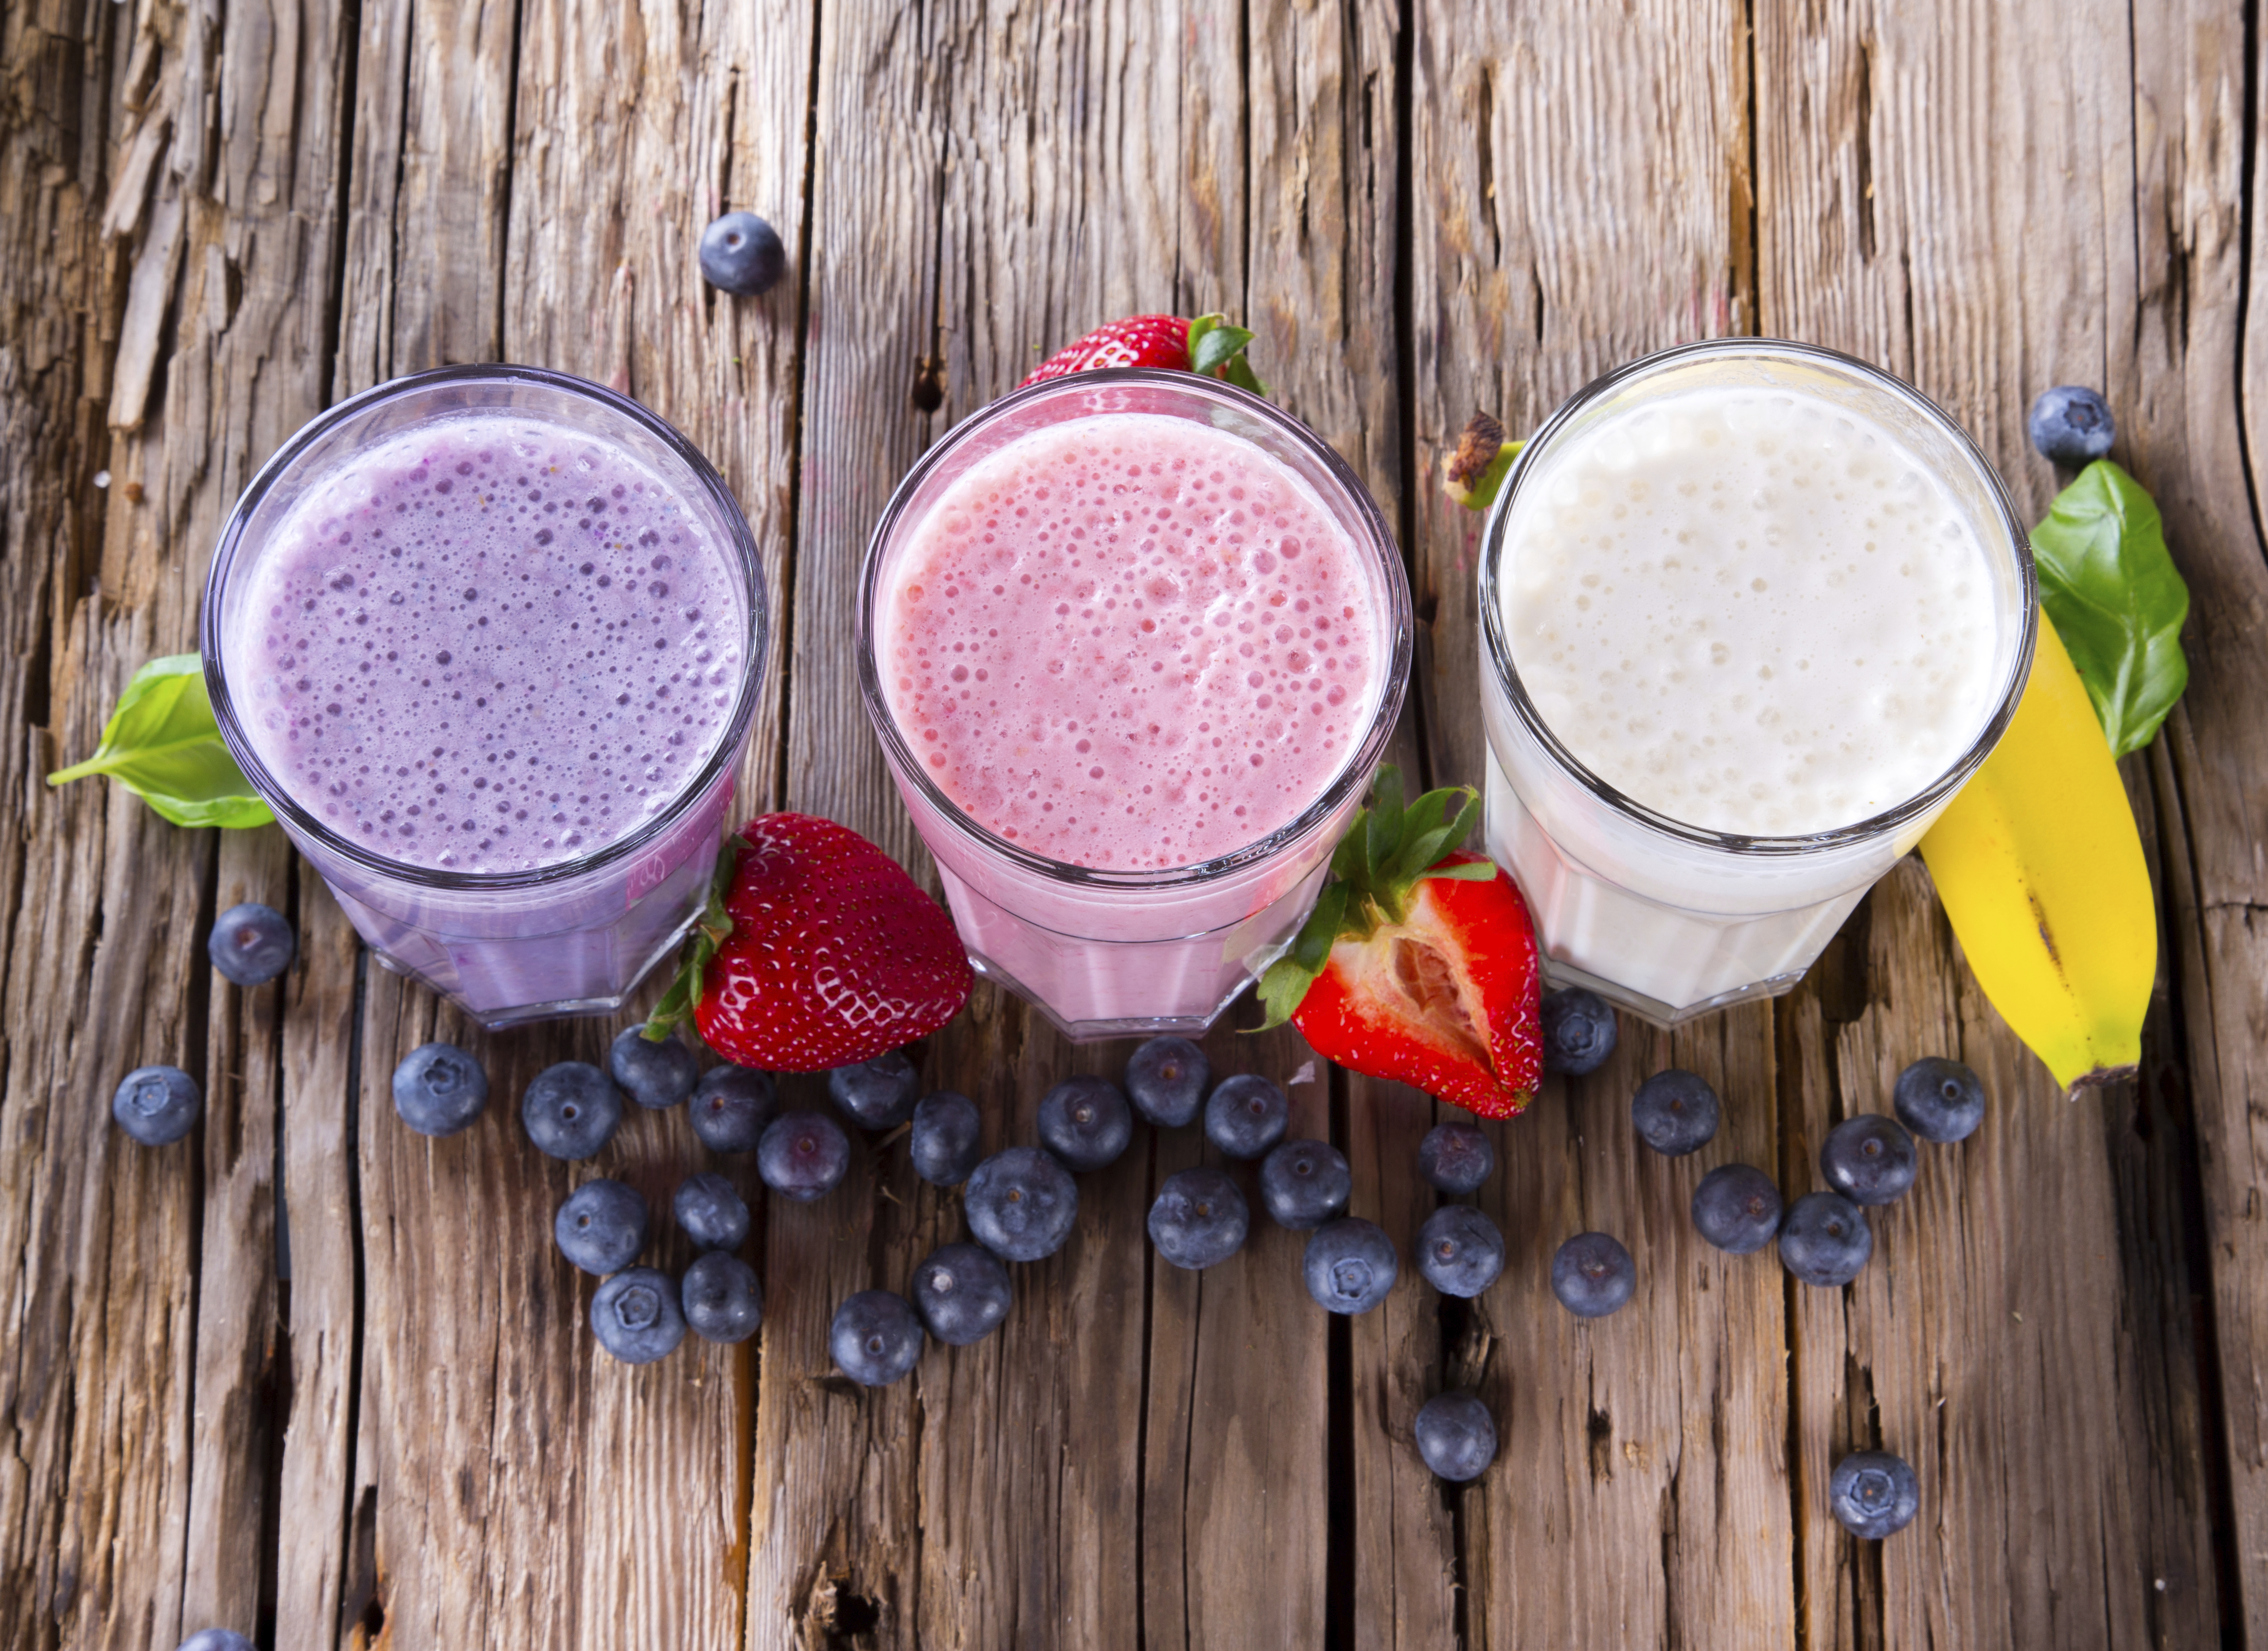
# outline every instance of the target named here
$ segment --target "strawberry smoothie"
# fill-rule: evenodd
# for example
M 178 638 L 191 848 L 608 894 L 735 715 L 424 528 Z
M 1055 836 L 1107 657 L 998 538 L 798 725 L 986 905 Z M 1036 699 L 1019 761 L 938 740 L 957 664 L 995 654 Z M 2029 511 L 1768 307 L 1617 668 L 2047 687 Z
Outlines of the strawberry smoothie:
M 1408 602 L 1397 558 L 1352 477 L 1286 437 L 1307 433 L 1236 394 L 1233 416 L 1214 417 L 1216 393 L 1191 378 L 1130 404 L 1087 376 L 998 404 L 1017 429 L 910 479 L 869 561 L 870 704 L 977 967 L 1006 977 L 1077 1036 L 1205 1023 L 1297 926 L 1335 835 L 1316 811 L 1344 818 L 1401 697 Z
M 254 484 L 230 529 L 208 599 L 208 669 L 232 748 L 374 946 L 493 1022 L 615 1002 L 681 931 L 714 855 L 740 742 L 760 621 L 744 522 L 652 416 L 574 381 L 497 368 L 403 382 L 326 416 Z

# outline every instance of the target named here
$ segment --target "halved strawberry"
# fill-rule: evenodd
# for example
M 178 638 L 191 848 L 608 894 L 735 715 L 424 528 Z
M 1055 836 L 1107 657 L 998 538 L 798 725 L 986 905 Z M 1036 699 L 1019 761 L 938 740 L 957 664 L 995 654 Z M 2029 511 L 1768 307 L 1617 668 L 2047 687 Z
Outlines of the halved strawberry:
M 1086 370 L 1138 366 L 1194 372 L 1220 377 L 1256 394 L 1266 395 L 1266 387 L 1256 376 L 1242 353 L 1255 335 L 1248 329 L 1229 325 L 1225 315 L 1216 313 L 1191 319 L 1156 314 L 1131 316 L 1104 324 L 1053 355 L 1023 380 L 1017 387 Z
M 867 839 L 833 821 L 784 812 L 757 817 L 725 843 L 706 909 L 690 938 L 680 974 L 648 1022 L 644 1035 L 658 1040 L 689 1017 L 710 1048 L 739 1065 L 775 1072 L 815 1072 L 871 1059 L 939 1028 L 965 1004 L 974 977 L 951 919 L 898 866 Z
M 1480 855 L 1443 849 L 1465 838 L 1478 814 L 1478 799 L 1469 787 L 1430 792 L 1403 810 L 1398 771 L 1389 765 L 1380 769 L 1369 808 L 1359 814 L 1334 855 L 1333 875 L 1289 953 L 1270 968 L 1259 988 L 1270 1027 L 1290 1019 L 1319 1053 L 1351 1070 L 1411 1085 L 1486 1117 L 1515 1116 L 1527 1106 L 1541 1077 L 1540 977 L 1533 925 L 1518 889 L 1507 874 Z M 1460 796 L 1464 800 L 1453 819 L 1442 819 Z

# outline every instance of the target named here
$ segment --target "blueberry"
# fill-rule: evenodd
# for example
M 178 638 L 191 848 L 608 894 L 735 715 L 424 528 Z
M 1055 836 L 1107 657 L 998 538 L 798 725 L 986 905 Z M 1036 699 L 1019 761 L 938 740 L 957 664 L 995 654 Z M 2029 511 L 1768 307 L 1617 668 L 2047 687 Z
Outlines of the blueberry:
M 483 1112 L 490 1091 L 487 1076 L 476 1058 L 456 1046 L 437 1042 L 418 1046 L 401 1061 L 392 1077 L 392 1096 L 399 1117 L 414 1131 L 431 1137 L 447 1137 L 468 1128 Z
M 208 940 L 208 954 L 214 967 L 225 977 L 239 986 L 250 987 L 267 983 L 283 973 L 291 962 L 297 943 L 291 925 L 281 914 L 265 904 L 247 902 L 230 908 L 216 919 Z
M 1556 1296 L 1569 1311 L 1586 1319 L 1611 1315 L 1629 1301 L 1635 1290 L 1636 1267 L 1629 1251 L 1618 1240 L 1603 1233 L 1590 1232 L 1571 1238 L 1556 1252 L 1551 1267 L 1551 1286 Z
M 796 1111 L 782 1114 L 764 1130 L 758 1149 L 758 1172 L 766 1188 L 794 1201 L 809 1202 L 825 1196 L 841 1183 L 848 1168 L 850 1152 L 848 1139 L 832 1118 L 815 1112 Z
M 1830 1501 L 1835 1518 L 1855 1536 L 1870 1540 L 1882 1539 L 1906 1527 L 1918 1513 L 1919 1488 L 1915 1470 L 1898 1456 L 1881 1451 L 1862 1451 L 1847 1456 L 1836 1464 L 1830 1478 Z
M 1476 1191 L 1494 1170 L 1494 1149 L 1487 1134 L 1473 1124 L 1444 1123 L 1431 1129 L 1420 1143 L 1417 1160 L 1422 1176 L 1435 1189 L 1455 1197 L 1468 1196 Z
M 922 1099 L 914 1109 L 908 1143 L 910 1160 L 921 1178 L 939 1186 L 954 1186 L 966 1181 L 982 1159 L 981 1116 L 975 1103 L 959 1092 L 940 1091 Z
M 1545 994 L 1541 1000 L 1540 1016 L 1545 1071 L 1572 1076 L 1587 1075 L 1603 1065 L 1616 1048 L 1619 1028 L 1613 1008 L 1594 992 L 1583 988 L 1567 988 Z
M 756 1069 L 722 1065 L 703 1074 L 695 1090 L 689 1116 L 695 1133 L 711 1150 L 722 1153 L 744 1153 L 756 1150 L 766 1124 L 771 1119 L 777 1096 L 772 1077 Z
M 866 1386 L 887 1385 L 903 1378 L 913 1367 L 922 1350 L 924 1331 L 919 1316 L 903 1296 L 872 1289 L 851 1295 L 836 1309 L 830 1329 L 830 1350 L 838 1367 L 853 1381 Z
M 1761 1170 L 1743 1163 L 1722 1165 L 1705 1176 L 1696 1189 L 1690 1205 L 1692 1222 L 1704 1239 L 1717 1249 L 1735 1255 L 1753 1254 L 1772 1240 L 1779 1227 L 1784 1205 L 1776 1183 Z
M 943 1246 L 914 1271 L 911 1299 L 929 1334 L 947 1345 L 968 1345 L 983 1338 L 1005 1322 L 1013 1298 L 1006 1267 L 987 1249 L 966 1242 Z
M 1042 1101 L 1037 1116 L 1037 1132 L 1042 1145 L 1067 1167 L 1075 1171 L 1093 1171 L 1107 1167 L 1123 1153 L 1131 1137 L 1131 1115 L 1126 1099 L 1116 1085 L 1100 1077 L 1079 1074 L 1055 1086 Z
M 1263 1157 L 1285 1136 L 1289 1119 L 1288 1100 L 1283 1089 L 1269 1078 L 1248 1072 L 1229 1077 L 1215 1087 L 1204 1108 L 1204 1134 L 1214 1146 L 1229 1157 L 1247 1160 Z
M 1830 1131 L 1822 1147 L 1819 1161 L 1822 1175 L 1830 1187 L 1859 1205 L 1882 1205 L 1896 1201 L 1911 1187 L 1917 1170 L 1917 1153 L 1911 1137 L 1896 1120 L 1877 1114 L 1862 1114 L 1847 1119 Z
M 1147 1231 L 1158 1252 L 1174 1266 L 1194 1270 L 1212 1266 L 1235 1254 L 1242 1246 L 1248 1233 L 1248 1208 L 1241 1190 L 1225 1170 L 1202 1166 L 1175 1173 L 1164 1181 L 1147 1217 Z
M 980 1243 L 1006 1261 L 1036 1261 L 1054 1253 L 1067 1239 L 1077 1216 L 1078 1190 L 1070 1175 L 1052 1155 L 1035 1147 L 1012 1146 L 982 1161 L 970 1176 L 963 1191 L 968 1225 Z
M 603 1347 L 616 1359 L 629 1364 L 646 1364 L 664 1357 L 681 1342 L 687 1328 L 675 1279 L 652 1267 L 634 1267 L 611 1276 L 596 1288 L 590 1311 L 592 1329 Z
M 762 1323 L 762 1293 L 755 1271 L 737 1257 L 720 1249 L 705 1252 L 694 1261 L 684 1274 L 681 1286 L 682 1311 L 690 1328 L 706 1341 L 733 1345 L 746 1340 L 758 1330 Z
M 674 1209 L 679 1227 L 697 1249 L 728 1251 L 738 1249 L 747 1240 L 750 1228 L 750 1214 L 747 1205 L 729 1179 L 711 1171 L 688 1176 L 679 1186 L 674 1197 Z
M 1496 1453 L 1498 1442 L 1492 1419 L 1485 1405 L 1471 1392 L 1452 1391 L 1437 1395 L 1422 1406 L 1414 1420 L 1413 1434 L 1419 1454 L 1429 1470 L 1443 1479 L 1461 1483 L 1474 1479 L 1490 1465 Z
M 702 275 L 712 285 L 726 292 L 752 296 L 764 292 L 779 281 L 786 270 L 786 255 L 778 234 L 768 222 L 747 211 L 727 212 L 710 224 L 700 239 L 698 256 Z
M 1174 1036 L 1159 1036 L 1145 1041 L 1130 1056 L 1124 1076 L 1124 1088 L 1134 1104 L 1152 1124 L 1163 1127 L 1181 1127 L 1194 1120 L 1210 1078 L 1209 1062 L 1199 1046 L 1187 1039 Z
M 637 1190 L 616 1180 L 602 1178 L 590 1181 L 575 1189 L 561 1204 L 555 1218 L 555 1241 L 568 1262 L 584 1271 L 603 1276 L 624 1270 L 633 1262 L 649 1236 L 648 1204 Z
M 870 1131 L 894 1128 L 909 1119 L 920 1090 L 917 1070 L 902 1050 L 892 1050 L 865 1062 L 833 1069 L 827 1079 L 829 1095 L 849 1118 Z
M 1326 1142 L 1311 1139 L 1288 1141 L 1273 1149 L 1263 1161 L 1259 1176 L 1261 1202 L 1278 1225 L 1290 1230 L 1309 1231 L 1344 1212 L 1351 1190 L 1351 1169 L 1346 1158 Z
M 134 1069 L 124 1076 L 114 1093 L 112 1106 L 113 1118 L 129 1137 L 145 1146 L 164 1146 L 180 1139 L 192 1130 L 202 1109 L 199 1085 L 184 1071 L 166 1065 Z
M 2036 450 L 2053 462 L 2076 468 L 2108 454 L 2115 440 L 2115 420 L 2103 397 L 2093 389 L 2077 386 L 2059 386 L 2043 392 L 2034 402 L 2028 421 L 2029 434 Z
M 1797 1199 L 1784 1217 L 1778 1236 L 1780 1259 L 1789 1272 L 1803 1282 L 1824 1287 L 1841 1286 L 1855 1279 L 1871 1255 L 1874 1239 L 1864 1211 L 1840 1194 L 1830 1191 L 1815 1191 Z
M 1361 1218 L 1344 1217 L 1320 1227 L 1308 1240 L 1303 1257 L 1303 1274 L 1309 1294 L 1318 1304 L 1335 1314 L 1350 1315 L 1367 1312 L 1383 1301 L 1397 1276 L 1398 1265 L 1392 1242 L 1378 1226 Z
M 692 1051 L 673 1036 L 658 1042 L 645 1038 L 642 1027 L 633 1026 L 618 1034 L 609 1049 L 608 1066 L 614 1081 L 638 1104 L 652 1109 L 666 1109 L 682 1103 L 693 1094 L 698 1070 Z
M 1462 1298 L 1474 1298 L 1487 1289 L 1501 1273 L 1505 1259 L 1505 1242 L 1499 1229 L 1489 1217 L 1470 1205 L 1453 1204 L 1438 1207 L 1421 1227 L 1416 1249 L 1420 1276 L 1441 1294 Z
M 522 1121 L 527 1135 L 539 1149 L 554 1157 L 571 1161 L 588 1160 L 608 1143 L 622 1122 L 623 1095 L 605 1073 L 588 1063 L 571 1061 L 548 1066 L 531 1081 L 522 1098 Z
M 1712 1138 L 1719 1125 L 1720 1108 L 1716 1091 L 1697 1074 L 1680 1069 L 1669 1069 L 1651 1076 L 1638 1087 L 1631 1105 L 1632 1123 L 1643 1139 L 1656 1151 L 1667 1156 L 1683 1156 L 1698 1150 Z
M 195 1633 L 180 1643 L 175 1651 L 257 1651 L 253 1640 L 232 1630 L 209 1627 Z
M 1986 1099 L 1977 1073 L 1962 1063 L 1941 1058 L 1926 1058 L 1907 1066 L 1896 1080 L 1893 1095 L 1895 1113 L 1913 1135 L 1933 1143 L 1950 1144 L 1964 1139 L 1981 1125 Z

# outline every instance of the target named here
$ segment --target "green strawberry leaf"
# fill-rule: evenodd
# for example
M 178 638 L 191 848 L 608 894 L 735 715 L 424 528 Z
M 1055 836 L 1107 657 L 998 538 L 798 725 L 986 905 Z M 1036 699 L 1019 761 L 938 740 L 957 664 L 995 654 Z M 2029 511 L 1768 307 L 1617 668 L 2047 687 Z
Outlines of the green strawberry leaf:
M 1194 318 L 1189 323 L 1187 340 L 1191 371 L 1208 375 L 1217 374 L 1254 394 L 1266 396 L 1267 388 L 1252 371 L 1243 353 L 1256 335 L 1251 330 L 1229 324 L 1224 313 L 1213 313 Z
M 1257 991 L 1267 1013 L 1257 1031 L 1270 1029 L 1289 1020 L 1327 962 L 1338 935 L 1348 897 L 1348 885 L 1336 881 L 1327 883 L 1290 949 L 1264 972 Z
M 2048 517 L 2031 534 L 2042 602 L 2084 684 L 2116 756 L 2146 747 L 2185 688 L 2189 671 L 2178 637 L 2189 610 L 2189 591 L 2168 552 L 2160 514 L 2148 491 L 2110 460 L 2089 463 L 2054 501 Z
M 1492 881 L 1498 875 L 1498 868 L 1491 860 L 1483 859 L 1431 867 L 1418 873 L 1418 880 L 1453 880 L 1456 881 Z
M 213 712 L 199 655 L 183 654 L 152 659 L 136 672 L 107 722 L 95 753 L 85 761 L 47 776 L 51 787 L 102 773 L 125 785 L 163 817 L 188 827 L 252 828 L 273 822 L 274 814 L 253 789 L 222 740 Z
M 664 1041 L 681 1024 L 697 1046 L 700 1041 L 695 1013 L 704 991 L 706 969 L 735 926 L 724 903 L 736 872 L 743 839 L 736 833 L 726 836 L 720 849 L 706 903 L 687 940 L 675 976 L 643 1028 L 642 1036 L 650 1042 Z

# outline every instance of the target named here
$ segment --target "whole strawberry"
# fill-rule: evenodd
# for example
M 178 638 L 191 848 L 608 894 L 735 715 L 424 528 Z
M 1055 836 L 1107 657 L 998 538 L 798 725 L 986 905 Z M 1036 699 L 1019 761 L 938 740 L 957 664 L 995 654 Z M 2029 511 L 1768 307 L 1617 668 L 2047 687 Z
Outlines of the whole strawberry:
M 950 918 L 897 865 L 865 837 L 829 820 L 782 812 L 755 818 L 726 843 L 707 909 L 699 921 L 681 973 L 648 1023 L 645 1036 L 658 1039 L 689 1015 L 710 1048 L 738 1065 L 775 1072 L 816 1072 L 869 1060 L 943 1027 L 965 1003 L 973 981 L 970 968 Z
M 1212 313 L 1191 319 L 1156 314 L 1130 316 L 1105 324 L 1056 353 L 1028 375 L 1018 387 L 1074 372 L 1102 368 L 1144 367 L 1194 372 L 1220 377 L 1257 395 L 1268 394 L 1242 353 L 1255 335 L 1248 329 L 1229 325 L 1222 313 Z
M 1333 857 L 1333 875 L 1289 953 L 1270 968 L 1259 988 L 1270 1027 L 1291 1020 L 1318 1053 L 1351 1070 L 1413 1086 L 1488 1118 L 1513 1116 L 1525 1109 L 1541 1077 L 1540 983 L 1535 934 L 1524 902 L 1508 875 L 1480 855 L 1444 850 L 1468 835 L 1480 807 L 1470 788 L 1430 792 L 1403 809 L 1398 772 L 1386 765 L 1379 770 L 1369 808 L 1359 814 Z M 1443 819 L 1460 795 L 1465 800 L 1453 819 Z

